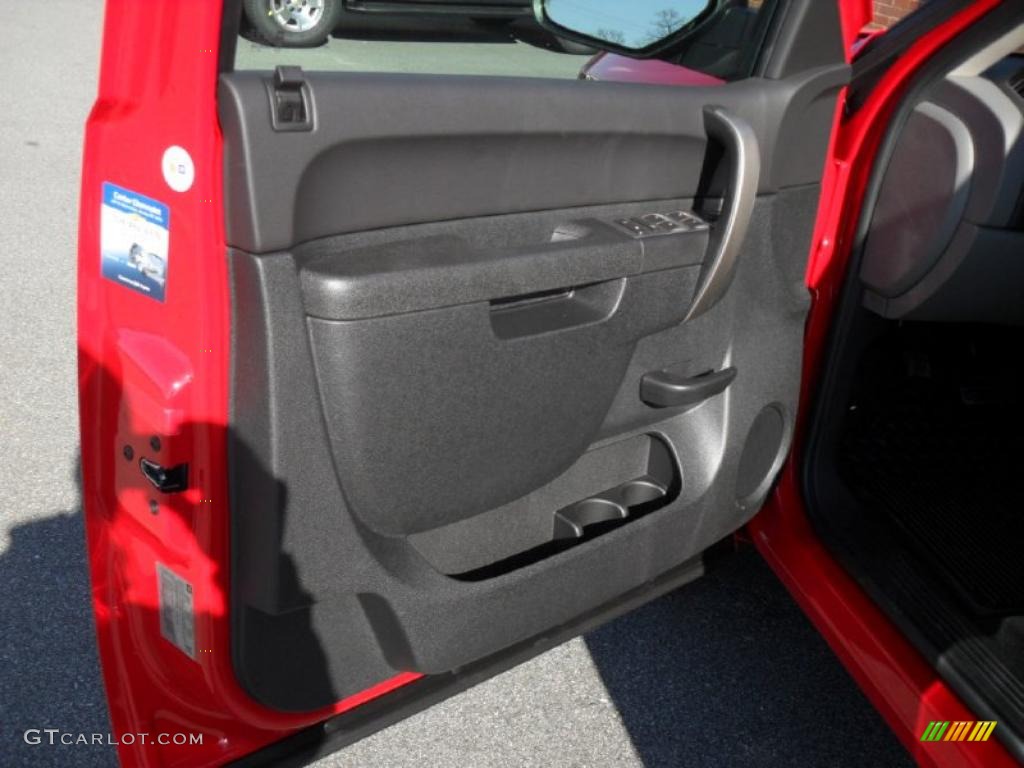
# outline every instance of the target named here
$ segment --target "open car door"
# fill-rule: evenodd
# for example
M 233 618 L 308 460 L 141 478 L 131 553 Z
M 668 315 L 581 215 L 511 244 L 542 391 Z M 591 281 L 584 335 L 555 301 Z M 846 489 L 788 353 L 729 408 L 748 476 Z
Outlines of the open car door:
M 759 3 L 747 77 L 715 86 L 685 87 L 516 78 L 349 73 L 306 70 L 232 71 L 239 3 L 196 0 L 108 0 L 100 95 L 88 126 L 81 217 L 79 320 L 84 497 L 100 648 L 114 725 L 118 734 L 197 734 L 199 739 L 122 739 L 121 760 L 132 765 L 198 765 L 309 759 L 369 733 L 696 577 L 703 553 L 755 515 L 787 454 L 796 409 L 808 292 L 803 281 L 830 131 L 849 71 L 838 2 L 798 0 Z

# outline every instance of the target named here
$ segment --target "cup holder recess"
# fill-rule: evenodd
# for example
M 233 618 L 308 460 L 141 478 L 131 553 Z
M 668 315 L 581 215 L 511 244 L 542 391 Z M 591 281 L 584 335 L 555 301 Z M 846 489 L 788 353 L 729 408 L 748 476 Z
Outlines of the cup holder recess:
M 637 507 L 667 496 L 667 488 L 650 477 L 643 477 L 625 483 L 597 496 L 582 500 L 555 512 L 553 536 L 554 540 L 577 539 L 584 537 L 586 528 L 595 524 L 624 520 L 629 517 L 630 508 Z
M 448 572 L 449 577 L 463 581 L 478 581 L 503 575 L 530 564 L 558 554 L 633 521 L 667 505 L 679 495 L 682 480 L 678 467 L 667 446 L 659 437 L 648 435 L 646 466 L 638 476 L 604 491 L 595 493 L 554 510 L 550 537 L 527 549 L 473 569 L 456 573 Z
M 634 507 L 658 500 L 666 496 L 668 491 L 666 487 L 653 479 L 642 478 L 620 486 L 622 503 L 628 508 Z

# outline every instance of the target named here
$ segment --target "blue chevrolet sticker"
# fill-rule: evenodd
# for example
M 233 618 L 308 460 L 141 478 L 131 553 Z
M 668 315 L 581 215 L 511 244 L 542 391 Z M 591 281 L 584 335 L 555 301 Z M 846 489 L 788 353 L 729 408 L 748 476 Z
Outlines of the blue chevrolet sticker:
M 159 301 L 164 301 L 168 269 L 169 230 L 169 209 L 165 204 L 109 182 L 104 182 L 101 210 L 101 272 L 104 277 Z

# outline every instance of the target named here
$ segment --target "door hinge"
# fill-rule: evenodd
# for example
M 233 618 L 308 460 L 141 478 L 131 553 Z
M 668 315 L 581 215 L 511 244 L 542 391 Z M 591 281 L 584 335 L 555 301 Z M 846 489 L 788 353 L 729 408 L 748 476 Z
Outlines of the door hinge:
M 301 67 L 280 65 L 275 68 L 273 80 L 267 83 L 267 88 L 270 99 L 272 128 L 276 131 L 311 131 L 313 127 L 313 115 L 311 90 Z

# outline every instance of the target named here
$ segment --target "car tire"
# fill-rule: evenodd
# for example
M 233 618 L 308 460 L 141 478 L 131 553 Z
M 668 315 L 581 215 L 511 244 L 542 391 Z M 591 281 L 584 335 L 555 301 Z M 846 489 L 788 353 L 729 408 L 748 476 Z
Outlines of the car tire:
M 266 44 L 282 47 L 315 47 L 323 44 L 339 22 L 343 9 L 341 0 L 244 0 L 243 7 L 247 19 L 256 33 Z

